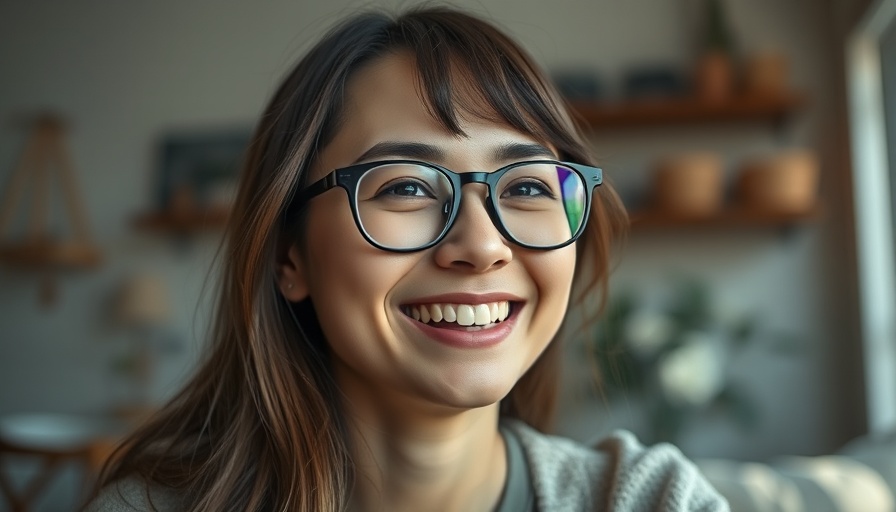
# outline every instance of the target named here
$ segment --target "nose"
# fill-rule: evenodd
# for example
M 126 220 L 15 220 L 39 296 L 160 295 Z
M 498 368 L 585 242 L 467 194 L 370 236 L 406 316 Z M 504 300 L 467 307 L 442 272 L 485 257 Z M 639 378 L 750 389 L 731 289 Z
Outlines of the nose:
M 463 187 L 461 198 L 461 204 L 455 221 L 448 234 L 435 248 L 435 260 L 440 267 L 470 271 L 480 273 L 503 267 L 511 261 L 513 256 L 510 244 L 495 227 L 486 207 L 485 199 L 487 188 L 484 184 L 469 184 Z

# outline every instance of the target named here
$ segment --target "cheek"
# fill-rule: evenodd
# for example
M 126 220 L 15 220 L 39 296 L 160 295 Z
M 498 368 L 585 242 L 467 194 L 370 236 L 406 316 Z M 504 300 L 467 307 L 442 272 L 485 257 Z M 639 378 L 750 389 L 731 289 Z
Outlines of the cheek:
M 542 253 L 535 253 L 528 263 L 529 273 L 538 291 L 538 306 L 534 313 L 533 326 L 538 329 L 540 335 L 550 340 L 562 324 L 568 305 L 574 276 L 576 260 L 576 253 L 574 244 L 561 249 Z
M 329 305 L 342 302 L 348 297 L 348 283 L 352 284 L 351 288 L 363 293 L 368 288 L 376 288 L 369 282 L 371 275 L 362 271 L 362 266 L 357 263 L 366 259 L 367 245 L 355 226 L 344 192 L 341 189 L 329 192 L 310 205 L 307 220 L 306 256 L 307 266 L 305 273 L 308 279 L 312 299 L 318 311 L 322 312 Z
M 576 263 L 576 249 L 573 244 L 558 250 L 550 251 L 544 253 L 545 260 L 542 265 L 538 265 L 539 274 L 536 279 L 543 284 L 552 288 L 552 292 L 567 295 L 571 288 L 574 276 Z
M 377 333 L 387 333 L 389 328 L 386 304 L 390 292 L 412 264 L 409 259 L 376 249 L 364 240 L 355 224 L 345 198 L 334 192 L 331 196 L 310 205 L 306 245 L 306 273 L 310 292 L 320 323 L 329 342 L 337 352 L 363 353 L 371 345 L 363 342 Z

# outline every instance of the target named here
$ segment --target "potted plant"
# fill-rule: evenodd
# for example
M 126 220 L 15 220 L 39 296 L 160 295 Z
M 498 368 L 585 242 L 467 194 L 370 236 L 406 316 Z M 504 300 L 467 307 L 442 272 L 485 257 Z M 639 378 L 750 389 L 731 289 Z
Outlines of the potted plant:
M 701 53 L 698 59 L 695 76 L 696 90 L 699 98 L 708 101 L 718 101 L 727 99 L 734 90 L 733 39 L 726 17 L 722 0 L 704 0 L 704 35 Z

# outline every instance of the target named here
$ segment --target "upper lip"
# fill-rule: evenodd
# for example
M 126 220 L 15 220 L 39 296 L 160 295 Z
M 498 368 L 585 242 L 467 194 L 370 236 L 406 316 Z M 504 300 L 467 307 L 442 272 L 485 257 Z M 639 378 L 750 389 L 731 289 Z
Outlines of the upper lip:
M 504 292 L 476 293 L 454 292 L 411 299 L 403 302 L 404 305 L 423 304 L 481 304 L 505 301 L 512 302 L 521 302 L 524 300 L 516 295 Z

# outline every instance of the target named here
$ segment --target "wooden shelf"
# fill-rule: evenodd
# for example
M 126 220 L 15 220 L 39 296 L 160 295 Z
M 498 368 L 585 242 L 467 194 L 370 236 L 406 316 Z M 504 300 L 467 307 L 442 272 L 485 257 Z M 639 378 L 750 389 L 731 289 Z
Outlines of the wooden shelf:
M 716 214 L 697 216 L 658 210 L 648 210 L 636 211 L 631 214 L 632 224 L 632 231 L 665 230 L 680 228 L 713 228 L 736 227 L 777 227 L 784 228 L 810 222 L 818 218 L 819 214 L 818 208 L 802 212 L 784 212 L 766 211 L 754 208 L 732 207 Z
M 43 269 L 76 270 L 96 268 L 102 261 L 102 257 L 98 249 L 89 243 L 78 241 L 54 241 L 45 239 L 19 242 L 0 245 L 0 263 L 16 267 L 36 270 Z
M 720 122 L 769 121 L 779 123 L 803 106 L 806 102 L 804 95 L 794 92 L 777 95 L 739 95 L 725 101 L 711 101 L 692 97 L 634 100 L 617 103 L 595 103 L 575 102 L 571 104 L 573 111 L 592 129 L 600 129 L 626 127 L 639 127 L 682 124 L 694 124 Z
M 227 221 L 229 214 L 229 209 L 224 207 L 217 207 L 204 210 L 186 211 L 162 211 L 150 212 L 139 215 L 134 219 L 133 223 L 136 228 L 143 231 L 179 234 L 188 234 L 195 233 L 223 228 Z

